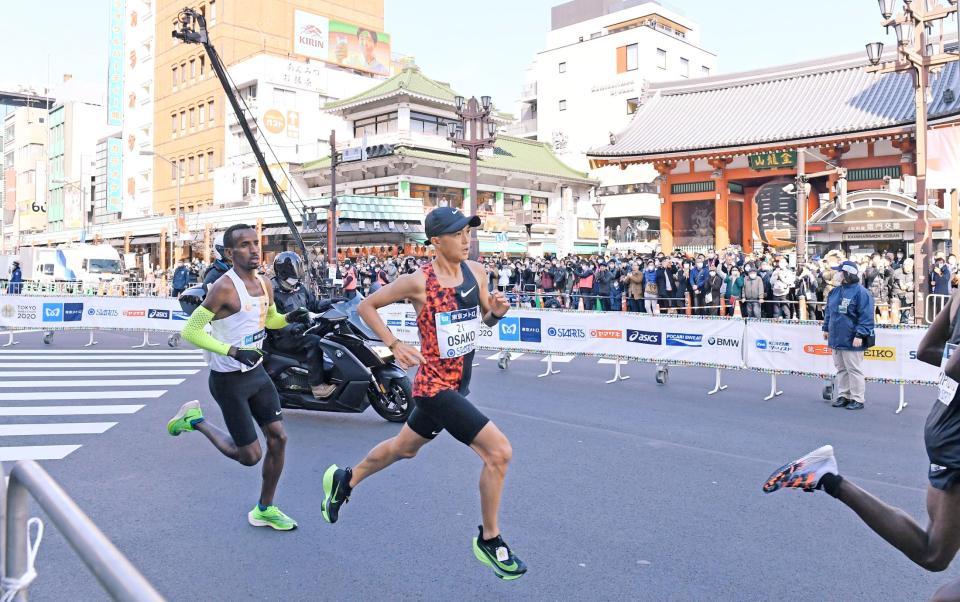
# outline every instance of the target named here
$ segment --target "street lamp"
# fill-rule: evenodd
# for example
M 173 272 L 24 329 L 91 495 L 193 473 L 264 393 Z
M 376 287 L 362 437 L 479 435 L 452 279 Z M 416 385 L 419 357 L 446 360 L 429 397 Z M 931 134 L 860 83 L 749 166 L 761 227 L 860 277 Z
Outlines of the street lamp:
M 482 96 L 479 102 L 476 97 L 471 97 L 468 101 L 458 94 L 454 102 L 460 121 L 447 124 L 447 138 L 457 148 L 464 148 L 468 150 L 470 159 L 470 216 L 477 216 L 477 206 L 478 154 L 481 149 L 492 148 L 495 144 L 496 125 L 491 118 L 492 100 L 490 96 Z M 476 229 L 471 229 L 469 259 L 476 260 L 479 255 L 479 245 Z
M 600 198 L 595 197 L 596 199 L 592 206 L 596 212 L 598 217 L 598 256 L 602 256 L 602 234 L 604 230 L 601 215 L 606 203 Z
M 177 162 L 155 152 L 146 150 L 139 153 L 142 156 L 147 156 L 159 158 L 173 167 L 176 175 L 176 211 L 174 217 L 174 225 L 173 229 L 176 233 L 176 238 L 180 237 L 179 226 L 179 219 L 181 195 L 181 177 L 180 168 Z M 174 251 L 174 235 L 171 233 L 170 248 L 170 257 L 169 264 L 172 269 L 175 260 Z
M 886 63 L 881 62 L 880 52 L 883 48 L 876 43 L 866 45 L 867 55 L 870 65 L 866 72 L 881 74 L 906 71 L 912 73 L 915 90 L 915 134 L 916 194 L 917 218 L 914 222 L 914 253 L 915 257 L 914 284 L 915 297 L 914 314 L 918 322 L 925 321 L 925 296 L 933 244 L 927 216 L 927 185 L 926 181 L 927 159 L 927 109 L 930 68 L 938 68 L 957 60 L 957 54 L 940 52 L 940 45 L 933 35 L 933 24 L 954 14 L 960 19 L 956 0 L 948 0 L 948 7 L 932 1 L 916 2 L 903 0 L 903 13 L 893 17 L 895 0 L 877 0 L 883 19 L 880 24 L 886 28 L 893 27 L 898 41 L 896 59 Z

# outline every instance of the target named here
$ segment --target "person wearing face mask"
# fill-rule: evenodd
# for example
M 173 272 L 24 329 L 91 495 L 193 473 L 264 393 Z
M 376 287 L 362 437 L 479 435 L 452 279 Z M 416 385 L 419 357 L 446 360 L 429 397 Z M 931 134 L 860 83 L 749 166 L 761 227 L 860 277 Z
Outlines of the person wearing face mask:
M 890 265 L 891 269 L 895 271 L 901 267 L 903 263 L 904 259 L 904 252 L 899 250 L 895 254 L 894 258 L 891 261 Z
M 640 269 L 640 264 L 636 261 L 631 264 L 631 271 L 623 276 L 621 280 L 626 287 L 627 295 L 627 309 L 631 312 L 639 312 L 643 311 L 644 299 L 644 291 L 645 279 L 644 274 Z
M 795 284 L 795 274 L 789 268 L 788 262 L 785 258 L 781 258 L 776 269 L 770 274 L 770 284 L 773 302 L 771 303 L 772 313 L 772 317 L 777 318 L 788 319 L 792 316 L 790 306 L 787 300 L 790 290 Z
M 668 313 L 675 313 L 675 309 L 679 306 L 679 299 L 682 298 L 679 289 L 679 275 L 678 270 L 673 264 L 673 260 L 669 257 L 664 257 L 660 268 L 658 268 L 656 274 L 659 302 L 660 307 L 666 309 Z
M 643 296 L 644 308 L 648 314 L 654 315 L 659 313 L 657 273 L 656 264 L 651 259 L 647 264 L 645 271 L 643 273 Z
M 950 291 L 951 271 L 946 262 L 943 252 L 937 254 L 935 264 L 930 276 L 931 290 L 931 294 L 948 295 Z
M 764 288 L 764 302 L 761 303 L 761 315 L 765 318 L 774 318 L 774 304 L 772 301 L 773 294 L 772 287 L 770 280 L 772 273 L 772 268 L 767 257 L 762 262 L 758 271 L 758 278 L 761 282 Z
M 720 302 L 724 281 L 723 277 L 719 274 L 715 266 L 709 266 L 706 278 L 704 284 L 704 315 L 719 316 L 720 312 Z
M 697 256 L 694 266 L 689 269 L 689 290 L 695 315 L 705 315 L 705 286 L 709 270 L 705 264 L 704 257 L 702 254 Z
M 745 268 L 747 273 L 747 277 L 744 281 L 742 292 L 743 296 L 745 313 L 748 318 L 761 318 L 761 304 L 765 297 L 764 284 L 762 279 L 752 264 L 747 264 Z
M 914 268 L 914 262 L 912 258 L 907 258 L 903 260 L 902 265 L 894 271 L 892 288 L 895 301 L 899 307 L 899 323 L 904 324 L 908 324 L 912 319 L 912 314 L 914 295 L 914 276 L 913 272 Z
M 822 330 L 824 336 L 833 352 L 833 358 L 836 369 L 837 400 L 833 403 L 833 407 L 845 407 L 853 411 L 864 408 L 865 379 L 862 369 L 864 354 L 869 345 L 867 339 L 874 336 L 874 304 L 872 295 L 860 284 L 859 267 L 854 261 L 845 261 L 836 269 L 842 274 L 842 284 L 831 292 L 827 302 Z
M 737 308 L 741 298 L 744 285 L 744 280 L 740 273 L 740 269 L 736 267 L 732 267 L 726 281 L 726 290 L 729 302 L 728 315 L 737 316 Z M 740 314 L 744 313 L 741 307 Z
M 592 300 L 592 294 L 594 283 L 594 271 L 584 260 L 578 268 L 574 265 L 574 276 L 576 280 L 576 286 L 571 305 L 571 309 L 591 309 L 590 305 Z M 583 307 L 580 307 L 582 302 Z

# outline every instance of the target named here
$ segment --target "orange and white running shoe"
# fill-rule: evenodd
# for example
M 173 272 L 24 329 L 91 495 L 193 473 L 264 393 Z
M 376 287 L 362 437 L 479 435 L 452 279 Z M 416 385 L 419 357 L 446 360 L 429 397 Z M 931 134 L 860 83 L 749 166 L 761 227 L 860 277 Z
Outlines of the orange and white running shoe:
M 785 465 L 773 472 L 764 484 L 762 489 L 766 493 L 771 493 L 781 488 L 797 488 L 809 492 L 819 488 L 820 479 L 827 474 L 838 474 L 838 466 L 831 445 L 825 445 L 796 460 Z

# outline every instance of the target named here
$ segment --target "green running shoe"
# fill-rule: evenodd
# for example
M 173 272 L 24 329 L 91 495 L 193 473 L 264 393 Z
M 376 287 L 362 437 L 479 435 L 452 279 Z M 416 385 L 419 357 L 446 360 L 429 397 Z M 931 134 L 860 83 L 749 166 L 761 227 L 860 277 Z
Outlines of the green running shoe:
M 288 531 L 296 529 L 297 525 L 296 521 L 286 515 L 274 505 L 268 506 L 265 510 L 261 511 L 258 503 L 248 514 L 248 521 L 252 526 L 263 527 L 270 527 L 279 531 Z
M 499 535 L 490 541 L 482 540 L 483 528 L 479 525 L 479 535 L 473 539 L 473 550 L 477 559 L 484 564 L 491 567 L 498 578 L 505 580 L 512 580 L 517 579 L 527 572 L 527 567 L 524 562 L 517 557 Z
M 193 400 L 182 405 L 174 417 L 168 422 L 167 427 L 168 433 L 173 436 L 177 436 L 184 432 L 190 432 L 195 430 L 192 423 L 198 419 L 202 420 L 204 418 L 200 407 L 199 401 Z

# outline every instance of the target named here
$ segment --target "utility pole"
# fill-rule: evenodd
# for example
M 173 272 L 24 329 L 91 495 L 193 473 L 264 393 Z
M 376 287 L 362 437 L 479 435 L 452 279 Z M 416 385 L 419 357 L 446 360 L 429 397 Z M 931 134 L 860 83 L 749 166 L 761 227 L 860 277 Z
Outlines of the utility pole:
M 893 16 L 895 0 L 880 0 L 879 4 L 882 17 L 881 25 L 887 28 L 893 27 L 897 38 L 897 52 L 895 61 L 881 63 L 883 47 L 881 41 L 866 44 L 868 59 L 871 65 L 866 72 L 881 74 L 908 71 L 912 74 L 915 90 L 915 138 L 916 196 L 917 218 L 914 222 L 914 315 L 918 323 L 925 321 L 925 300 L 929 287 L 930 261 L 933 249 L 933 242 L 927 212 L 928 203 L 926 186 L 927 126 L 927 97 L 930 68 L 938 68 L 957 60 L 957 54 L 943 52 L 940 40 L 935 40 L 933 34 L 936 22 L 958 12 L 956 1 L 951 1 L 949 6 L 943 6 L 936 2 L 903 0 L 903 12 L 897 16 Z
M 337 182 L 336 178 L 337 160 L 336 135 L 335 130 L 331 130 L 330 139 L 331 167 L 331 192 L 330 201 L 327 214 L 327 259 L 328 267 L 335 272 L 337 263 L 336 260 L 337 200 Z

